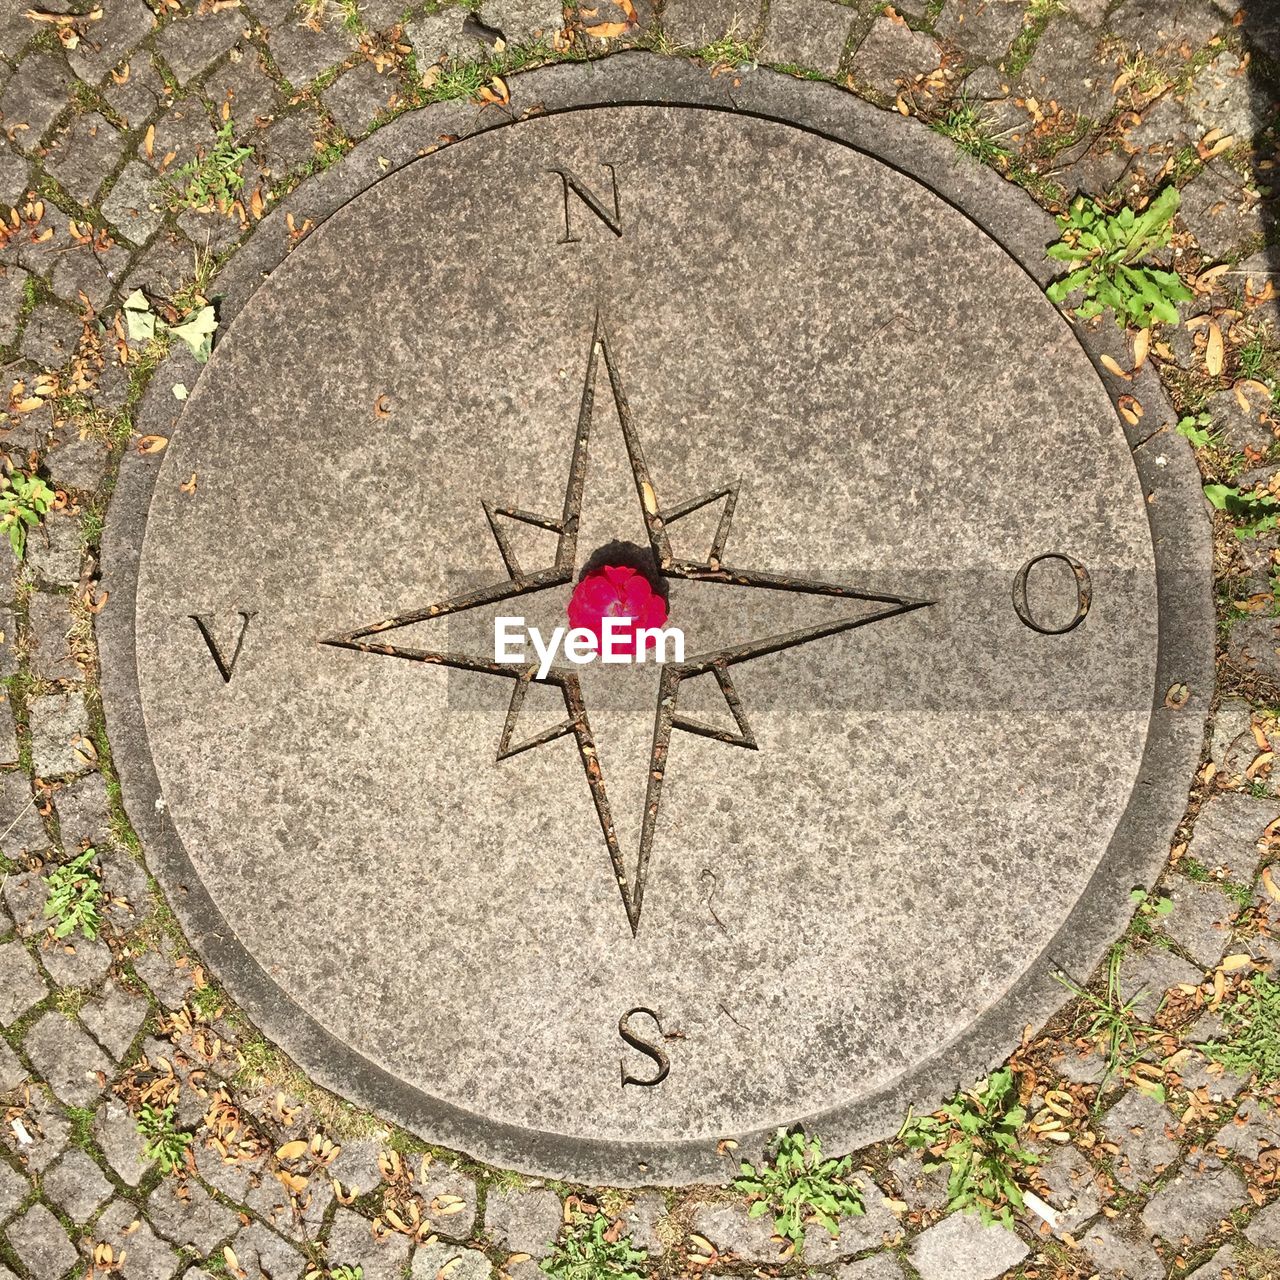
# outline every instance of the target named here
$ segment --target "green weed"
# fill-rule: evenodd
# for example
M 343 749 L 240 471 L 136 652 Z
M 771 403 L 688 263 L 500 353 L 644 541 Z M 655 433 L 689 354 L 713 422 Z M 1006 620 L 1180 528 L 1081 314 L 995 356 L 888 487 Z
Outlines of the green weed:
M 64 938 L 79 929 L 85 938 L 92 940 L 97 938 L 102 923 L 101 906 L 102 891 L 98 874 L 92 865 L 97 853 L 91 846 L 68 863 L 54 869 L 48 876 L 48 897 L 44 907 L 44 917 L 55 921 L 54 933 L 56 938 Z
M 1237 1074 L 1255 1076 L 1260 1084 L 1267 1085 L 1280 1081 L 1280 984 L 1274 983 L 1264 974 L 1259 973 L 1245 983 L 1233 1003 L 1224 1007 L 1222 1016 L 1227 1037 L 1221 1041 L 1212 1041 L 1200 1046 L 1206 1057 L 1222 1064 Z
M 1024 1209 L 1024 1199 L 1016 1178 L 1022 1167 L 1037 1164 L 1039 1158 L 1019 1145 L 1018 1131 L 1026 1119 L 1025 1109 L 1017 1103 L 1017 1089 L 1012 1070 L 1005 1067 L 967 1092 L 959 1093 L 933 1116 L 908 1117 L 899 1135 L 908 1147 L 925 1150 L 925 1168 L 949 1166 L 948 1209 L 976 1212 L 984 1224 L 998 1222 L 1012 1229 L 1014 1209 Z
M 820 1140 L 802 1133 L 779 1130 L 770 1157 L 754 1168 L 748 1161 L 741 1164 L 740 1175 L 733 1183 L 733 1189 L 746 1195 L 750 1201 L 749 1216 L 756 1219 L 772 1212 L 775 1233 L 798 1245 L 803 1241 L 805 1220 L 814 1218 L 834 1237 L 838 1237 L 840 1217 L 848 1215 L 862 1215 L 864 1210 L 859 1189 L 851 1180 L 852 1157 L 823 1159 Z
M 1242 540 L 1253 537 L 1276 527 L 1280 513 L 1280 499 L 1267 492 L 1242 492 L 1235 488 L 1221 484 L 1203 485 L 1204 494 L 1214 508 L 1227 514 L 1233 520 L 1235 536 Z
M 1193 295 L 1176 273 L 1147 266 L 1139 260 L 1168 243 L 1180 198 L 1177 188 L 1168 186 L 1139 214 L 1127 206 L 1114 215 L 1086 196 L 1079 196 L 1059 219 L 1062 237 L 1046 251 L 1049 259 L 1074 264 L 1068 274 L 1052 283 L 1047 290 L 1048 298 L 1059 305 L 1076 290 L 1083 290 L 1084 299 L 1074 310 L 1081 319 L 1091 319 L 1111 307 L 1120 326 L 1150 327 L 1156 321 L 1172 324 L 1178 323 L 1177 302 L 1190 301 Z
M 1141 990 L 1127 1000 L 1123 997 L 1120 980 L 1122 951 L 1118 946 L 1112 952 L 1108 962 L 1105 991 L 1101 996 L 1086 990 L 1061 973 L 1054 975 L 1083 1005 L 1076 1025 L 1088 1019 L 1082 1030 L 1089 1039 L 1104 1041 L 1107 1054 L 1107 1064 L 1102 1083 L 1118 1070 L 1122 1069 L 1137 1052 L 1136 1032 L 1146 1026 L 1138 1021 L 1136 1008 L 1147 992 Z M 1172 908 L 1170 899 L 1159 899 L 1154 905 L 1148 901 L 1145 891 L 1137 890 L 1131 896 L 1148 914 L 1159 918 L 1167 915 Z
M 554 1245 L 552 1254 L 540 1263 L 542 1271 L 558 1280 L 644 1280 L 645 1272 L 640 1269 L 648 1258 L 647 1251 L 634 1246 L 629 1236 L 621 1234 L 621 1220 L 610 1225 L 604 1213 L 588 1215 L 576 1209 Z
M 970 103 L 962 102 L 949 110 L 944 118 L 933 125 L 935 130 L 952 139 L 962 150 L 987 164 L 992 164 L 1001 159 L 1007 159 L 1011 153 L 998 140 L 989 120 L 984 117 L 979 107 Z
M 157 1161 L 163 1173 L 174 1173 L 183 1163 L 185 1153 L 192 1140 L 192 1135 L 178 1130 L 174 1124 L 174 1106 L 157 1108 L 145 1102 L 141 1108 L 136 1131 L 146 1139 L 143 1154 L 145 1159 Z
M 55 498 L 54 490 L 37 475 L 18 471 L 0 477 L 0 529 L 6 532 L 15 557 L 20 560 L 24 557 L 28 529 L 37 525 L 50 508 Z
M 175 170 L 166 181 L 177 207 L 195 209 L 224 208 L 231 204 L 245 185 L 241 167 L 252 154 L 252 148 L 239 145 L 234 141 L 234 121 L 229 119 L 219 129 L 214 146 L 204 154 Z

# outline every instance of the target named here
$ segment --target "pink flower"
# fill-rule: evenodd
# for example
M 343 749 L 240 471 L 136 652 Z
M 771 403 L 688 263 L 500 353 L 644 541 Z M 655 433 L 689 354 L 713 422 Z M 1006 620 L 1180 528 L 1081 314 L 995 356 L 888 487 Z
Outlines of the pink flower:
M 641 628 L 660 628 L 667 620 L 667 608 L 665 599 L 654 590 L 648 579 L 633 568 L 625 566 L 605 566 L 583 577 L 574 590 L 567 609 L 570 627 L 586 629 L 595 635 L 599 644 L 603 638 L 603 618 L 626 618 L 630 624 L 619 634 L 615 629 L 614 653 L 635 655 L 635 631 Z M 654 645 L 653 639 L 649 638 L 648 645 Z

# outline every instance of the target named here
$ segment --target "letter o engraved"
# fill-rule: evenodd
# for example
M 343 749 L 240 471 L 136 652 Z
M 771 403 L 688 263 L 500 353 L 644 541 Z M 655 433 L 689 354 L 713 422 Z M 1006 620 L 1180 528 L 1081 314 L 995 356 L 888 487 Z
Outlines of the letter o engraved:
M 1050 552 L 1033 557 L 1020 570 L 1015 578 L 1012 595 L 1014 609 L 1023 623 L 1040 634 L 1049 635 L 1060 635 L 1072 631 L 1085 619 L 1091 605 L 1092 591 L 1089 573 L 1083 565 L 1068 555 L 1057 552 Z M 1076 609 L 1070 620 L 1063 625 L 1057 626 L 1044 625 L 1033 617 L 1028 603 L 1027 590 L 1028 577 L 1032 569 L 1043 562 L 1056 559 L 1069 567 L 1075 579 L 1076 589 Z
M 662 1048 L 643 1039 L 630 1028 L 629 1021 L 634 1015 L 644 1014 L 652 1020 L 661 1036 L 662 1030 L 658 1015 L 650 1009 L 640 1006 L 628 1010 L 620 1019 L 618 1025 L 619 1034 L 628 1045 L 649 1057 L 658 1068 L 655 1075 L 647 1079 L 639 1078 L 628 1074 L 626 1064 L 620 1058 L 621 1085 L 625 1088 L 628 1084 L 650 1087 L 660 1084 L 669 1074 L 670 1060 Z

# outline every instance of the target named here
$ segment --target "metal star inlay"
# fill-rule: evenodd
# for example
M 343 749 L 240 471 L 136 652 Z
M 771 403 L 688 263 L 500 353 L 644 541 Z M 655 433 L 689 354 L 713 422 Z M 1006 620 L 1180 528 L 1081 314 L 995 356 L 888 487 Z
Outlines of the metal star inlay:
M 495 762 L 572 735 L 575 740 L 632 934 L 637 935 L 672 734 L 679 730 L 755 751 L 759 747 L 730 673 L 735 665 L 926 607 L 931 601 L 866 592 L 844 584 L 728 566 L 723 559 L 741 486 L 732 484 L 670 506 L 661 505 L 627 400 L 614 350 L 601 317 L 596 315 L 562 512 L 554 517 L 484 501 L 484 512 L 506 569 L 507 578 L 322 640 L 324 645 L 482 673 L 514 682 Z M 877 607 L 868 612 L 737 642 L 661 666 L 639 846 L 632 876 L 619 840 L 578 670 L 554 667 L 540 679 L 535 665 L 499 664 L 492 655 L 405 647 L 383 639 L 391 632 L 451 614 L 480 609 L 545 589 L 571 586 L 580 568 L 578 541 L 598 371 L 602 362 L 607 371 L 655 569 L 665 578 L 854 600 Z M 719 500 L 724 507 L 706 560 L 694 561 L 674 557 L 668 530 L 673 523 Z M 706 673 L 715 679 L 736 729 L 720 729 L 679 713 L 677 693 L 681 682 Z M 565 719 L 529 737 L 516 741 L 516 729 L 530 682 L 554 686 L 564 698 Z M 557 535 L 556 552 L 551 566 L 530 571 L 520 565 L 503 521 L 532 526 Z

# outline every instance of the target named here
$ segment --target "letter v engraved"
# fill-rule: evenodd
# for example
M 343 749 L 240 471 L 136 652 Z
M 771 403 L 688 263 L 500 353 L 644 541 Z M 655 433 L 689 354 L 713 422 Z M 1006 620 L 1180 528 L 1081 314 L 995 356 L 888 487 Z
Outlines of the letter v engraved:
M 239 610 L 238 615 L 242 620 L 242 625 L 236 640 L 235 647 L 229 662 L 225 658 L 211 631 L 208 623 L 199 615 L 188 615 L 198 628 L 207 646 L 224 683 L 229 684 L 240 656 L 250 619 L 256 615 L 256 611 L 247 611 Z
M 583 181 L 567 169 L 552 168 L 547 171 L 556 174 L 562 179 L 564 234 L 557 242 L 561 244 L 578 243 L 582 238 L 572 233 L 570 198 L 571 191 L 615 236 L 621 238 L 623 233 L 621 220 L 619 192 L 615 168 L 612 164 L 603 163 L 601 167 L 609 171 L 612 189 L 612 215 L 607 207 Z

